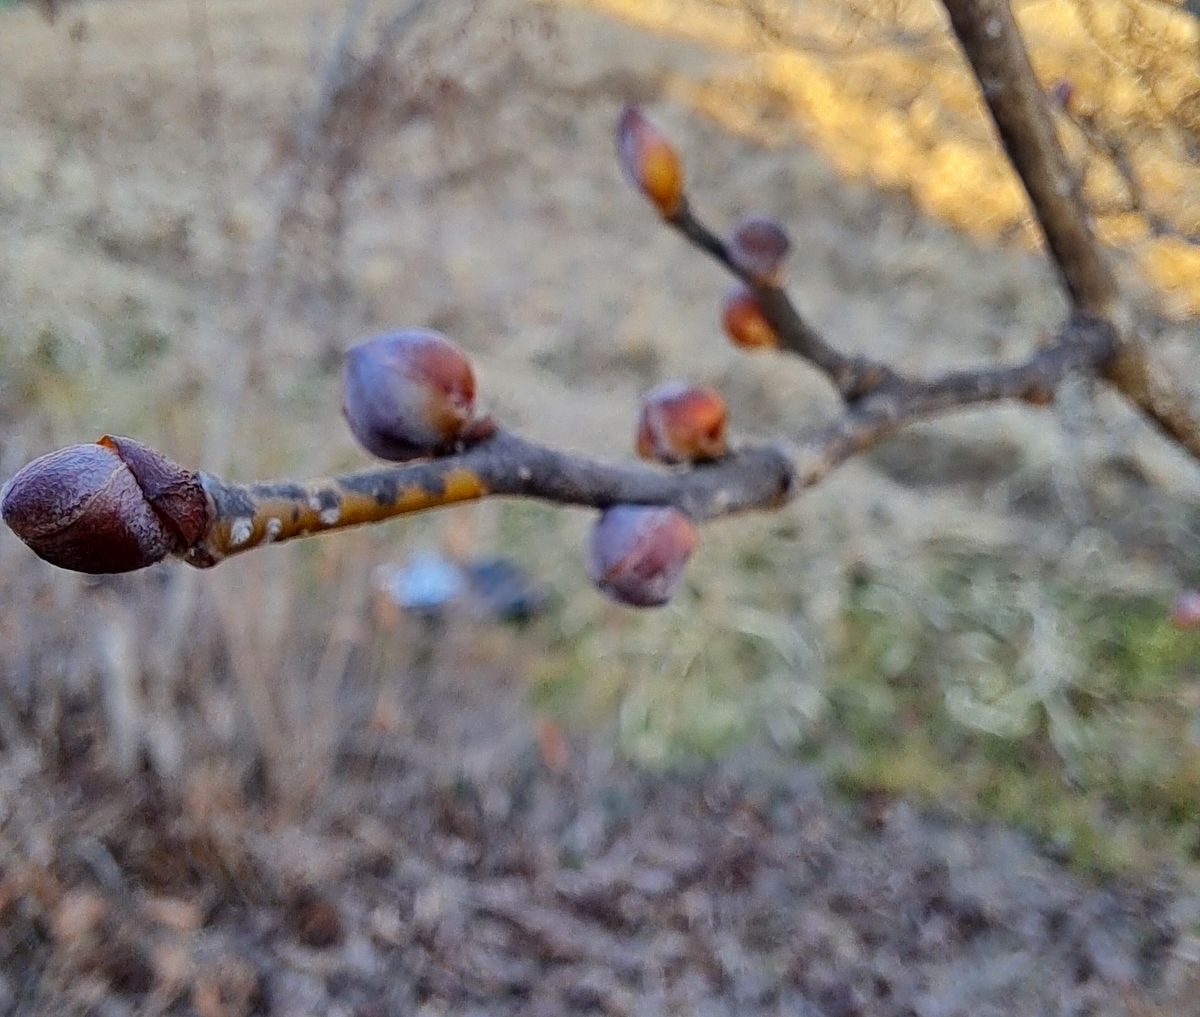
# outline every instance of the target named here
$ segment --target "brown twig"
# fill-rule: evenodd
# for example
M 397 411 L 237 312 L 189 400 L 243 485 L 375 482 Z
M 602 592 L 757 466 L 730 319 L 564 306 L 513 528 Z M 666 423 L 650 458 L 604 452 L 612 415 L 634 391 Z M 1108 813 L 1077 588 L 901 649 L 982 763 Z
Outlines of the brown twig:
M 912 421 L 983 403 L 1020 400 L 1039 405 L 1049 402 L 1059 381 L 1072 372 L 1092 372 L 1111 355 L 1116 333 L 1101 319 L 1074 317 L 1057 341 L 1016 365 L 952 373 L 925 382 L 892 375 L 833 422 L 802 440 L 794 457 L 777 446 L 744 448 L 713 464 L 672 472 L 636 465 L 609 464 L 540 445 L 504 430 L 460 453 L 427 461 L 303 483 L 230 484 L 208 475 L 199 476 L 212 505 L 207 531 L 184 555 L 189 563 L 203 567 L 261 545 L 491 496 L 514 496 L 594 508 L 623 504 L 671 505 L 698 522 L 747 511 L 779 508 L 801 490 L 816 485 L 836 467 Z
M 1112 315 L 1118 298 L 1116 280 L 1093 233 L 1088 211 L 1058 140 L 1043 92 L 1036 78 L 1007 0 L 943 0 L 954 30 L 971 65 L 1006 152 L 1029 197 L 1056 266 L 1074 307 L 1080 312 L 1098 316 Z
M 1138 170 L 1124 140 L 1105 129 L 1095 116 L 1081 113 L 1073 114 L 1068 111 L 1066 115 L 1092 150 L 1107 160 L 1121 180 L 1126 192 L 1126 200 L 1123 206 L 1105 208 L 1101 214 L 1135 214 L 1143 220 L 1150 235 L 1175 239 L 1193 246 L 1200 246 L 1200 233 L 1179 227 L 1152 209 Z
M 924 58 L 934 58 L 944 42 L 943 37 L 933 31 L 919 32 L 879 24 L 878 12 L 857 10 L 849 3 L 841 13 L 855 17 L 851 40 L 836 42 L 798 33 L 786 26 L 775 7 L 770 8 L 760 0 L 739 0 L 734 5 L 754 26 L 765 41 L 790 51 L 814 55 L 828 59 L 853 59 L 888 49 L 901 47 Z M 867 35 L 868 26 L 874 28 L 876 35 Z
M 847 357 L 834 348 L 802 317 L 782 285 L 758 278 L 744 271 L 735 264 L 724 241 L 695 214 L 688 202 L 684 201 L 676 213 L 666 218 L 666 222 L 677 230 L 695 246 L 708 254 L 755 291 L 762 311 L 778 336 L 781 348 L 805 359 L 827 376 L 844 399 L 851 403 L 888 381 L 899 380 L 899 376 L 884 364 L 865 357 Z
M 839 419 L 803 441 L 794 487 L 798 491 L 818 484 L 833 469 L 909 423 L 978 404 L 1017 400 L 1040 406 L 1052 402 L 1057 385 L 1070 373 L 1092 374 L 1111 356 L 1116 340 L 1115 330 L 1105 320 L 1081 316 L 1073 317 L 1055 342 L 1015 365 L 950 373 L 924 382 L 895 375 L 855 404 Z
M 790 492 L 793 474 L 789 458 L 780 450 L 767 447 L 743 449 L 713 464 L 676 473 L 638 465 L 609 464 L 543 446 L 500 429 L 493 436 L 460 453 L 426 461 L 309 482 L 233 485 L 202 473 L 201 480 L 213 506 L 207 531 L 185 556 L 191 564 L 205 566 L 260 545 L 490 496 L 516 496 L 596 508 L 620 504 L 672 505 L 698 520 L 782 505 Z

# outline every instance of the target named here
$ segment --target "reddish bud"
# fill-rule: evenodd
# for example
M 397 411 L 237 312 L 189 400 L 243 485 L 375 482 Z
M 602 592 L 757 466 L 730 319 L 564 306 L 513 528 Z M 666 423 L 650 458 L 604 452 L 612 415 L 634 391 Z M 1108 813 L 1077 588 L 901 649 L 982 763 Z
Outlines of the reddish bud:
M 626 104 L 619 119 L 617 131 L 617 148 L 619 161 L 626 176 L 655 206 L 663 216 L 668 217 L 677 213 L 682 207 L 684 194 L 683 169 L 678 152 L 656 125 L 635 106 Z
M 1173 625 L 1182 629 L 1192 629 L 1200 627 L 1200 591 L 1193 589 L 1180 592 L 1174 603 L 1170 616 L 1170 620 Z
M 754 279 L 765 283 L 778 284 L 782 281 L 783 263 L 791 247 L 790 241 L 782 225 L 772 217 L 761 215 L 751 215 L 741 220 L 733 229 L 728 245 L 730 258 L 736 267 Z
M 604 593 L 623 604 L 640 607 L 660 606 L 673 596 L 681 580 L 684 567 L 698 540 L 698 531 L 688 516 L 676 509 L 668 507 L 618 505 L 605 510 L 594 525 L 587 550 L 587 571 L 590 578 Z
M 61 568 L 93 574 L 115 573 L 137 570 L 187 549 L 206 531 L 210 512 L 207 498 L 196 476 L 134 439 L 106 436 L 94 444 L 71 446 L 40 457 L 21 469 L 0 492 L 0 514 L 8 526 L 42 559 Z
M 728 292 L 723 300 L 721 317 L 724 330 L 734 344 L 747 349 L 774 348 L 779 345 L 778 335 L 766 317 L 756 294 L 747 287 L 738 284 Z
M 402 461 L 446 453 L 470 436 L 479 422 L 475 420 L 475 382 L 470 361 L 460 348 L 436 331 L 412 328 L 375 336 L 350 347 L 345 354 L 343 374 L 343 412 L 353 434 L 362 446 L 383 460 Z
M 670 464 L 711 460 L 721 457 L 726 451 L 725 431 L 726 407 L 720 393 L 710 387 L 692 386 L 682 381 L 669 381 L 658 386 L 645 397 L 636 438 L 637 455 Z

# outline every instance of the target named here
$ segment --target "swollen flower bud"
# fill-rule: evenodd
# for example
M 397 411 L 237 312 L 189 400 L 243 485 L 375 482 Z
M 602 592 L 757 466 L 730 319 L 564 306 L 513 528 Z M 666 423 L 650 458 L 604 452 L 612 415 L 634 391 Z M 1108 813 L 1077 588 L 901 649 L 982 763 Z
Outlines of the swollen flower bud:
M 72 446 L 44 455 L 23 467 L 0 492 L 0 517 L 42 559 L 61 568 L 93 574 L 128 572 L 154 564 L 172 553 L 181 553 L 201 537 L 209 522 L 208 500 L 196 476 L 134 439 L 107 436 L 92 444 Z
M 693 386 L 681 381 L 668 381 L 659 385 L 645 397 L 636 438 L 636 448 L 639 456 L 671 464 L 711 460 L 721 457 L 726 451 L 725 431 L 726 407 L 720 393 L 709 387 Z
M 687 515 L 671 507 L 620 505 L 605 510 L 594 525 L 587 549 L 587 573 L 599 589 L 618 602 L 631 606 L 648 607 L 665 604 L 675 593 L 681 580 L 684 567 L 698 540 L 698 531 Z
M 343 412 L 353 434 L 362 446 L 380 458 L 398 462 L 445 453 L 467 438 L 475 421 L 475 383 L 471 363 L 463 351 L 437 331 L 412 328 L 375 336 L 350 347 L 345 354 L 343 373 Z
M 774 285 L 782 283 L 784 261 L 791 248 L 790 241 L 782 225 L 773 217 L 762 215 L 751 215 L 741 220 L 733 229 L 728 246 L 730 258 L 736 267 L 757 281 Z
M 779 347 L 779 337 L 766 317 L 756 294 L 746 286 L 739 284 L 728 291 L 723 301 L 721 316 L 723 328 L 733 343 L 747 349 Z
M 661 131 L 635 106 L 625 105 L 619 120 L 617 131 L 617 148 L 619 161 L 626 176 L 656 207 L 664 217 L 672 216 L 680 210 L 683 204 L 684 189 L 682 164 L 678 152 Z

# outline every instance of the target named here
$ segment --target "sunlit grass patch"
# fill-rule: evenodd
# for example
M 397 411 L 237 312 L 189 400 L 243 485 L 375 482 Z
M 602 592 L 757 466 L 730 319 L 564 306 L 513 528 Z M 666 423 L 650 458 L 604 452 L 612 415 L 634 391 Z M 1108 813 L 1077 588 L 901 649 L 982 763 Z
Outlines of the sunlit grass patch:
M 1023 190 L 999 148 L 972 80 L 935 3 L 874 0 L 856 4 L 710 0 L 650 4 L 639 0 L 581 0 L 654 31 L 697 41 L 728 57 L 703 81 L 683 76 L 672 82 L 676 97 L 708 113 L 729 129 L 764 143 L 798 135 L 812 143 L 844 175 L 907 194 L 923 210 L 980 236 L 1020 236 L 1028 246 L 1038 243 Z M 1048 87 L 1061 79 L 1073 86 L 1069 115 L 1058 114 L 1060 136 L 1079 175 L 1102 238 L 1122 248 L 1157 287 L 1167 310 L 1184 315 L 1200 309 L 1196 244 L 1181 236 L 1199 234 L 1200 175 L 1194 155 L 1200 140 L 1200 84 L 1195 61 L 1200 22 L 1166 4 L 1128 0 L 1057 0 L 1015 4 L 1039 79 Z M 1114 158 L 1109 139 L 1119 139 L 1120 158 Z

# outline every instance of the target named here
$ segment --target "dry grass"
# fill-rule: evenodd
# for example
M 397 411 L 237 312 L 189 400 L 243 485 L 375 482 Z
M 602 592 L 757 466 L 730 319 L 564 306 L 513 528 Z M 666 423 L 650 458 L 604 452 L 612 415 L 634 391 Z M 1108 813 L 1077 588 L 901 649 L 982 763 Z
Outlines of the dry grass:
M 329 146 L 298 171 L 295 126 L 314 107 L 339 22 L 315 24 L 310 3 L 196 0 L 183 6 L 117 2 L 74 7 L 52 27 L 26 8 L 0 11 L 0 476 L 43 449 L 108 431 L 138 435 L 183 461 L 241 477 L 317 474 L 363 462 L 339 420 L 335 352 L 359 334 L 401 323 L 433 324 L 458 338 L 477 358 L 484 397 L 507 420 L 546 440 L 616 456 L 627 454 L 638 392 L 681 373 L 722 387 L 741 435 L 795 432 L 833 408 L 828 391 L 801 365 L 735 354 L 716 333 L 716 307 L 726 281 L 656 224 L 622 182 L 612 160 L 611 121 L 623 100 L 645 100 L 681 143 L 698 202 L 719 221 L 759 208 L 781 216 L 796 236 L 795 294 L 833 340 L 920 369 L 1016 355 L 1056 325 L 1062 301 L 1040 260 L 998 242 L 1024 220 L 956 64 L 940 41 L 935 62 L 867 53 L 848 61 L 765 46 L 740 13 L 719 5 L 530 4 L 493 0 L 426 19 L 400 42 L 381 111 L 357 126 L 353 170 L 329 168 L 345 147 Z M 531 689 L 534 710 L 600 730 L 637 761 L 671 765 L 764 735 L 857 793 L 913 794 L 1020 823 L 1093 874 L 1190 864 L 1198 849 L 1195 641 L 1162 620 L 1174 589 L 1197 580 L 1194 468 L 1106 399 L 1073 392 L 1056 411 L 987 410 L 918 430 L 844 470 L 785 514 L 710 527 L 678 606 L 637 615 L 610 606 L 586 587 L 579 551 L 585 516 L 533 506 L 487 504 L 246 557 L 203 575 L 174 567 L 98 582 L 49 570 L 0 533 L 0 766 L 17 790 L 29 774 L 69 790 L 82 773 L 140 773 L 197 843 L 205 880 L 243 880 L 238 814 L 248 800 L 270 802 L 263 825 L 276 830 L 345 805 L 336 759 L 384 731 L 404 744 L 425 677 L 451 730 L 440 766 L 484 769 L 493 730 L 531 748 L 538 732 L 513 689 Z M 554 591 L 552 613 L 523 634 L 462 623 L 427 660 L 417 634 L 372 594 L 373 567 L 425 546 L 511 551 Z M 1091 57 L 1065 4 L 1029 4 L 1024 18 L 1048 76 L 1069 65 L 1081 97 L 1119 115 L 1099 83 L 1127 80 Z M 1137 230 L 1120 236 L 1175 310 L 1195 305 L 1189 252 Z M 1194 168 L 1140 145 L 1149 192 L 1184 214 Z M 1190 379 L 1193 326 L 1178 324 L 1161 341 Z M 807 4 L 806 36 L 836 27 L 825 4 Z M 1168 15 L 1149 15 L 1157 35 L 1193 31 Z M 920 209 L 976 230 L 968 238 Z M 1174 64 L 1180 37 L 1155 58 Z M 369 18 L 356 51 L 371 53 Z
M 2 54 L 15 85 L 3 98 L 14 159 L 3 163 L 5 468 L 40 449 L 106 430 L 135 433 L 186 461 L 244 476 L 319 473 L 362 461 L 339 424 L 332 352 L 358 333 L 400 322 L 430 322 L 456 335 L 480 360 L 485 397 L 519 427 L 583 448 L 623 455 L 637 394 L 660 377 L 683 373 L 722 385 L 743 434 L 797 430 L 831 406 L 825 389 L 799 365 L 737 356 L 715 336 L 713 308 L 724 283 L 648 218 L 610 164 L 611 115 L 619 102 L 731 72 L 734 55 L 655 39 L 576 9 L 482 7 L 473 18 L 427 22 L 399 51 L 404 79 L 388 79 L 387 115 L 360 126 L 362 168 L 342 183 L 334 232 L 323 165 L 295 170 L 294 124 L 312 108 L 337 25 L 317 34 L 302 6 L 254 10 L 210 4 L 206 24 L 215 73 L 196 63 L 196 22 L 184 9 L 82 8 L 73 29 L 11 11 Z M 1094 634 L 1067 632 L 1052 618 L 1058 589 L 1091 600 L 1169 596 L 1191 538 L 1192 473 L 1130 418 L 1073 399 L 1056 421 L 1022 410 L 978 412 L 900 440 L 867 464 L 855 464 L 784 517 L 713 526 L 692 572 L 692 592 L 678 609 L 633 617 L 582 591 L 579 515 L 493 504 L 240 561 L 200 578 L 172 569 L 123 580 L 103 610 L 88 583 L 39 568 L 5 537 L 6 575 L 62 605 L 17 639 L 71 659 L 76 683 L 96 671 L 145 694 L 142 707 L 111 697 L 127 739 L 154 739 L 129 727 L 219 662 L 244 710 L 235 726 L 268 756 L 270 773 L 293 773 L 294 730 L 309 723 L 310 679 L 346 631 L 360 647 L 372 564 L 427 541 L 512 545 L 562 596 L 547 657 L 536 665 L 546 696 L 616 711 L 627 748 L 656 759 L 687 746 L 715 751 L 771 715 L 779 738 L 803 744 L 828 708 L 827 688 L 862 574 L 884 577 L 905 607 L 895 638 L 925 631 L 950 609 L 935 588 L 964 556 L 1018 570 L 1028 548 L 1040 565 L 1027 582 L 987 589 L 962 625 L 972 632 L 988 609 L 1038 620 L 1020 667 L 1008 647 L 986 666 L 1000 669 L 1013 734 L 1077 684 Z M 779 214 L 803 240 L 795 271 L 799 301 L 839 341 L 920 368 L 1014 355 L 1057 320 L 1060 298 L 1036 261 L 983 248 L 914 214 L 905 203 L 842 181 L 816 155 L 788 141 L 763 150 L 665 102 L 658 109 L 682 140 L 699 200 L 722 218 L 758 206 Z M 94 614 L 132 635 L 101 638 L 55 619 Z M 957 723 L 983 717 L 951 680 Z M 317 714 L 326 747 L 344 723 L 336 708 Z M 166 603 L 165 623 L 144 621 L 144 603 Z
M 737 56 L 702 82 L 681 74 L 671 89 L 739 133 L 770 143 L 798 135 L 816 147 L 844 174 L 905 195 L 926 212 L 980 236 L 1018 235 L 1031 245 L 1037 238 L 1020 184 L 995 144 L 974 83 L 943 24 L 941 7 L 932 0 L 866 0 L 842 4 L 793 4 L 768 0 L 663 0 L 600 0 L 598 5 L 653 30 L 688 38 Z M 1066 114 L 1060 114 L 1061 136 L 1079 171 L 1102 238 L 1122 250 L 1132 268 L 1151 282 L 1169 313 L 1193 314 L 1200 310 L 1200 223 L 1194 213 L 1200 191 L 1196 154 L 1200 145 L 1200 74 L 1196 66 L 1200 22 L 1171 3 L 1137 0 L 1038 0 L 1015 5 L 1034 57 L 1035 69 L 1047 88 L 1068 81 L 1073 92 Z

